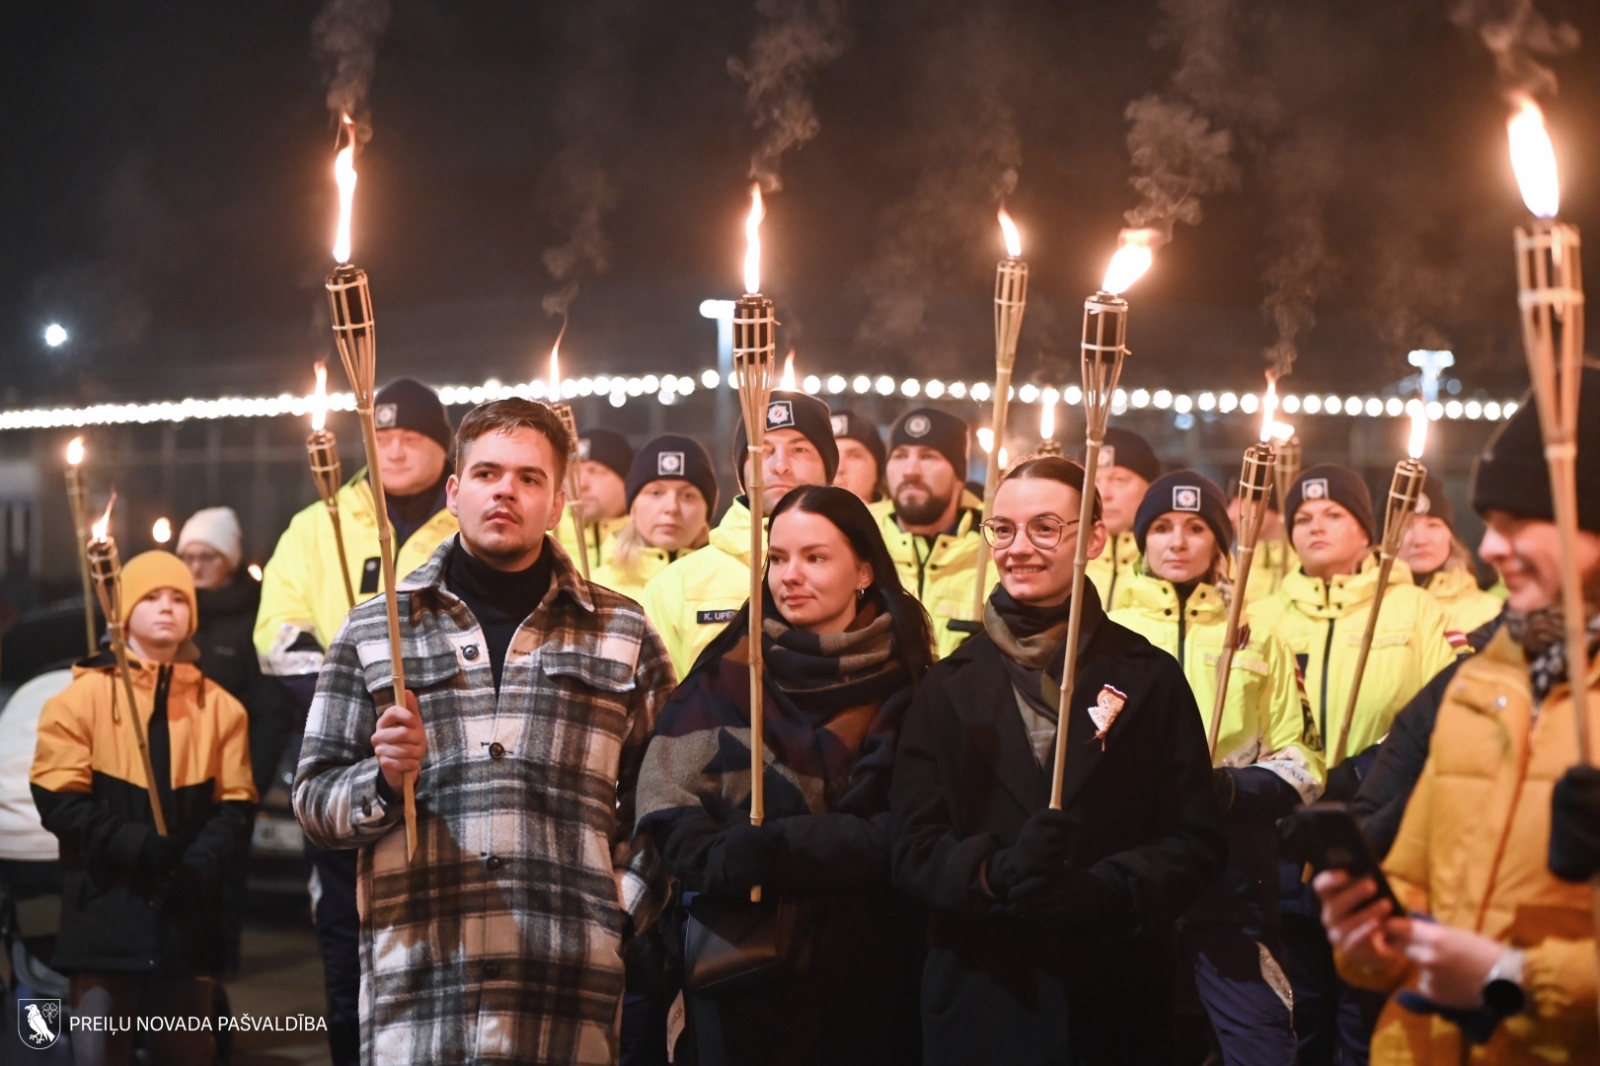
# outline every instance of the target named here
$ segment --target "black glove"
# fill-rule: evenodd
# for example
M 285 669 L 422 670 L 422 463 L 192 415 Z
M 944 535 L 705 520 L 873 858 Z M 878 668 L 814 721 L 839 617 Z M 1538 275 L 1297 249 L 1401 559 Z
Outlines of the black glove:
M 786 843 L 769 822 L 757 827 L 747 822 L 739 822 L 721 831 L 707 856 L 707 892 L 722 895 L 747 895 L 754 886 L 775 886 L 787 855 Z
M 1323 802 L 1349 802 L 1355 795 L 1361 784 L 1361 777 L 1354 758 L 1347 758 L 1337 766 L 1328 771 L 1326 788 L 1321 798 Z
M 1600 872 L 1600 768 L 1580 765 L 1571 767 L 1554 787 L 1552 801 L 1552 819 L 1547 865 L 1554 875 L 1565 881 L 1582 884 Z
M 141 846 L 137 861 L 137 872 L 146 878 L 159 879 L 172 874 L 178 867 L 184 852 L 183 846 L 172 837 L 159 835 L 152 827 Z
M 1233 805 L 1238 793 L 1237 785 L 1230 770 L 1226 768 L 1214 768 L 1212 772 L 1212 781 L 1219 808 L 1224 815 L 1228 814 Z
M 1073 868 L 1050 874 L 1035 874 L 1017 884 L 1007 895 L 1007 911 L 1010 916 L 1047 928 L 1058 928 L 1096 920 L 1101 914 L 1102 884 L 1089 871 Z
M 1064 865 L 1078 826 L 1077 816 L 1064 811 L 1047 808 L 1032 814 L 1024 824 L 1014 845 L 996 852 L 988 861 L 986 874 L 989 887 L 996 898 L 1006 899 L 1011 890 L 1031 875 L 1058 872 Z

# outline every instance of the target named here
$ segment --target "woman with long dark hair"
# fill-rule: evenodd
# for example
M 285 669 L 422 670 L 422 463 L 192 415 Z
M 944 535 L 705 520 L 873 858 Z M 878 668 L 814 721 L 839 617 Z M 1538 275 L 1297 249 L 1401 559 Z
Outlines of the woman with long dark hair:
M 904 590 L 870 512 L 857 497 L 842 488 L 803 486 L 785 496 L 773 512 L 763 596 L 765 822 L 750 824 L 749 604 L 699 658 L 663 710 L 639 778 L 637 831 L 659 849 L 674 883 L 674 918 L 688 929 L 682 981 L 688 1031 L 677 1047 L 677 1062 L 776 1064 L 915 1063 L 919 1058 L 917 986 L 921 957 L 918 924 L 891 888 L 888 829 L 889 789 L 899 729 L 916 684 L 932 664 L 930 624 L 919 602 Z M 716 987 L 716 948 L 704 934 L 711 929 L 724 938 L 722 957 L 760 954 L 762 933 L 740 937 L 732 928 L 784 931 L 769 965 Z M 749 902 L 758 885 L 763 902 Z

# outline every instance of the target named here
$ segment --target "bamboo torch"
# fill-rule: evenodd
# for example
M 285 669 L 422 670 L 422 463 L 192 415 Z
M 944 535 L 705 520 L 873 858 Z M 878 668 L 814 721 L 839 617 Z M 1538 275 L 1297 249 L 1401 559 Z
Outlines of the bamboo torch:
M 1008 256 L 997 264 L 995 296 L 995 356 L 996 370 L 991 419 L 992 445 L 987 449 L 987 463 L 984 494 L 984 516 L 992 514 L 994 496 L 998 486 L 1017 343 L 1025 310 L 1029 267 L 1021 258 L 1020 235 L 1012 219 L 1002 206 L 998 216 Z M 986 540 L 979 537 L 973 618 L 981 619 L 987 591 L 987 571 L 990 560 L 990 548 Z
M 581 570 L 586 581 L 591 577 L 586 522 L 582 513 L 579 438 L 572 406 L 561 399 L 561 378 L 559 366 L 559 346 L 566 330 L 565 319 L 551 352 L 547 398 L 548 405 L 567 431 L 570 448 L 566 470 L 567 513 L 570 517 L 579 548 Z
M 117 546 L 108 529 L 115 498 L 114 492 L 104 514 L 92 527 L 92 535 L 86 546 L 85 556 L 102 612 L 106 618 L 108 633 L 129 712 L 130 724 L 142 762 L 155 829 L 160 836 L 167 836 L 167 829 L 144 727 L 140 721 L 127 651 L 125 629 L 123 622 L 120 578 L 121 565 Z M 120 718 L 117 701 L 113 698 L 112 715 L 114 725 Z
M 1066 758 L 1069 711 L 1074 688 L 1082 613 L 1082 599 L 1093 521 L 1096 466 L 1104 439 L 1112 401 L 1127 351 L 1126 342 L 1128 303 L 1119 295 L 1141 277 L 1153 262 L 1154 233 L 1148 230 L 1123 230 L 1118 251 L 1111 260 L 1101 290 L 1086 300 L 1081 345 L 1083 396 L 1086 418 L 1086 451 L 1061 689 L 1050 802 L 1051 809 L 1061 809 Z
M 750 824 L 760 826 L 764 820 L 764 734 L 762 629 L 764 564 L 763 515 L 764 470 L 763 465 L 764 434 L 775 369 L 775 321 L 773 301 L 760 294 L 760 223 L 765 213 L 758 183 L 751 189 L 752 207 L 746 224 L 747 250 L 744 265 L 745 295 L 736 301 L 733 319 L 733 359 L 746 431 L 749 473 L 746 486 L 750 515 L 750 571 L 748 652 L 749 678 L 751 775 Z M 751 889 L 751 902 L 761 902 L 761 886 Z
M 1223 646 L 1218 658 L 1214 701 L 1208 731 L 1208 743 L 1211 759 L 1215 760 L 1231 671 L 1231 662 L 1240 638 L 1241 623 L 1253 558 L 1273 486 L 1274 452 L 1272 441 L 1272 421 L 1270 412 L 1264 415 L 1261 440 L 1248 447 L 1244 454 L 1238 487 L 1239 515 L 1236 537 L 1234 582 Z
M 376 361 L 375 322 L 367 272 L 350 263 L 350 217 L 356 178 L 353 162 L 355 125 L 346 117 L 345 125 L 349 143 L 337 153 L 335 171 L 340 197 L 340 216 L 333 254 L 338 264 L 326 281 L 332 324 L 337 346 L 355 397 L 356 410 L 361 426 L 376 514 L 393 678 L 394 704 L 404 706 L 405 684 L 392 534 L 379 468 L 374 405 Z M 415 803 L 415 773 L 406 773 L 403 780 L 404 817 L 408 860 L 413 859 L 417 844 L 417 819 Z
M 1406 529 L 1414 516 L 1427 476 L 1427 469 L 1420 461 L 1426 441 L 1427 421 L 1425 410 L 1420 404 L 1413 414 L 1407 457 L 1396 464 L 1387 503 L 1383 536 L 1380 548 L 1378 577 L 1353 676 L 1345 712 L 1328 766 L 1331 771 L 1347 757 L 1348 740 L 1380 611 Z
M 87 552 L 89 529 L 87 517 L 87 490 L 84 467 L 85 449 L 82 437 L 75 437 L 68 445 L 66 452 L 67 465 L 65 477 L 78 551 L 83 594 L 87 657 L 93 657 L 97 652 L 94 615 L 94 594 Z
M 316 389 L 311 412 L 312 430 L 306 442 L 311 473 L 332 525 L 340 570 L 349 608 L 353 609 L 356 601 L 342 533 L 337 493 L 342 483 L 342 467 L 335 433 L 325 428 L 327 407 L 325 362 L 317 361 L 315 365 Z
M 1055 437 L 1056 427 L 1055 409 L 1059 399 L 1059 392 L 1051 386 L 1041 390 L 1040 408 L 1040 446 L 1037 454 L 1041 456 L 1061 456 L 1062 450 L 1060 443 Z

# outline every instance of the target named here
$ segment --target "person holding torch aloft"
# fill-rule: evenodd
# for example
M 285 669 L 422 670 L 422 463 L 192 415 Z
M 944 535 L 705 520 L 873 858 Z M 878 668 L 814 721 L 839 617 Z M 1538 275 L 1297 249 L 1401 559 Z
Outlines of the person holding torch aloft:
M 1230 857 L 1225 875 L 1181 921 L 1180 947 L 1227 1063 L 1254 1066 L 1296 1062 L 1296 1042 L 1291 1007 L 1280 995 L 1286 964 L 1277 921 L 1277 819 L 1321 796 L 1324 773 L 1322 745 L 1287 645 L 1270 631 L 1247 631 L 1232 658 L 1212 777 L 1227 824 Z M 1179 660 L 1205 719 L 1213 710 L 1230 600 L 1241 592 L 1230 580 L 1233 531 L 1220 488 L 1194 471 L 1176 471 L 1151 483 L 1137 512 L 1132 528 L 1146 573 L 1127 579 L 1124 608 L 1111 612 L 1109 618 L 1144 637 Z

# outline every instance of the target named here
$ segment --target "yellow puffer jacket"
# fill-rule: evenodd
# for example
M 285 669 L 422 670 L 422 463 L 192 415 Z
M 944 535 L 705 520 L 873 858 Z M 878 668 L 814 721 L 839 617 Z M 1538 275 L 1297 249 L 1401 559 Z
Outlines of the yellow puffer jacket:
M 1293 549 L 1280 540 L 1259 540 L 1255 551 L 1247 587 L 1247 602 L 1258 602 L 1276 593 L 1284 577 L 1298 566 L 1298 558 Z
M 284 676 L 317 672 L 321 663 L 321 650 L 290 650 L 301 633 L 311 634 L 319 649 L 327 649 L 349 610 L 330 517 L 320 499 L 297 514 L 283 533 L 263 573 L 260 605 L 253 638 L 264 672 Z M 337 499 L 346 555 L 358 604 L 382 592 L 376 514 L 372 493 L 364 468 L 338 490 Z M 401 579 L 430 558 L 441 542 L 458 532 L 457 520 L 443 509 L 428 519 L 399 549 L 396 560 L 396 576 Z
M 598 524 L 590 523 L 585 525 L 591 581 L 595 578 L 595 572 L 609 561 L 611 550 L 614 546 L 614 536 L 629 519 L 625 514 L 619 517 L 606 519 Z M 582 574 L 576 531 L 573 522 L 570 502 L 557 527 L 551 532 Z
M 1292 654 L 1282 639 L 1267 631 L 1252 631 L 1247 645 L 1234 653 L 1214 764 L 1229 767 L 1259 766 L 1275 774 L 1296 790 L 1303 802 L 1312 803 L 1322 792 L 1325 774 L 1322 744 L 1299 683 Z M 1218 663 L 1227 627 L 1227 607 L 1215 586 L 1199 584 L 1182 606 L 1171 582 L 1143 574 L 1126 582 L 1125 607 L 1109 614 L 1112 620 L 1134 631 L 1178 659 L 1193 690 L 1207 731 L 1215 699 Z
M 678 676 L 684 677 L 699 655 L 748 600 L 750 589 L 750 512 L 742 496 L 736 500 L 710 534 L 710 544 L 670 564 L 647 583 L 638 600 L 664 642 Z
M 1130 531 L 1111 537 L 1099 557 L 1089 560 L 1085 574 L 1094 585 L 1107 611 L 1116 610 L 1126 605 L 1126 591 L 1129 581 L 1143 572 L 1142 559 L 1134 534 Z
M 879 529 L 905 589 L 918 598 L 933 620 L 936 656 L 943 657 L 956 649 L 981 626 L 975 604 L 975 585 L 981 530 L 982 501 L 970 492 L 963 491 L 955 533 L 938 535 L 930 548 L 923 537 L 904 531 L 897 520 L 892 499 L 877 502 L 869 508 L 879 521 Z M 992 560 L 986 571 L 987 594 L 999 583 Z M 972 628 L 950 628 L 951 621 L 965 623 Z
M 1523 1066 L 1600 1061 L 1596 1024 L 1596 961 L 1589 886 L 1559 882 L 1547 869 L 1552 788 L 1577 758 L 1572 706 L 1567 685 L 1557 685 L 1540 705 L 1534 701 L 1523 651 L 1501 630 L 1481 653 L 1463 663 L 1444 695 L 1425 768 L 1407 807 L 1395 843 L 1384 863 L 1385 872 L 1406 905 L 1448 925 L 1470 929 L 1527 951 L 1523 985 L 1529 996 L 1528 1011 L 1502 1022 L 1489 1042 L 1463 1056 L 1457 1027 L 1436 1017 L 1410 1013 L 1392 1000 L 1383 1010 L 1371 1046 L 1371 1066 L 1455 1066 L 1459 1063 Z M 1390 972 L 1362 971 L 1340 958 L 1340 971 L 1352 984 L 1390 992 L 1410 982 L 1409 967 L 1402 958 Z M 1588 709 L 1591 733 L 1600 729 L 1600 669 L 1590 671 Z
M 621 570 L 612 551 L 615 546 L 615 535 L 608 540 L 607 561 L 592 572 L 591 579 L 593 583 L 616 591 L 637 601 L 641 598 L 649 581 L 662 572 L 677 558 L 686 558 L 691 550 L 672 555 L 665 550 L 642 545 L 638 551 L 632 573 Z
M 1484 625 L 1499 615 L 1505 604 L 1501 598 L 1479 588 L 1474 574 L 1465 567 L 1436 571 L 1422 587 L 1439 603 L 1446 617 L 1446 627 L 1454 645 L 1465 644 L 1465 635 Z
M 1357 574 L 1336 576 L 1329 582 L 1310 577 L 1300 567 L 1287 575 L 1279 593 L 1264 600 L 1246 603 L 1252 629 L 1275 633 L 1286 641 L 1299 663 L 1308 695 L 1331 762 L 1346 711 L 1355 666 L 1377 582 L 1378 564 L 1374 554 Z M 1411 583 L 1410 571 L 1396 560 L 1379 617 L 1349 735 L 1346 756 L 1353 755 L 1380 741 L 1388 732 L 1394 716 L 1430 680 L 1454 659 L 1442 611 L 1431 597 Z

